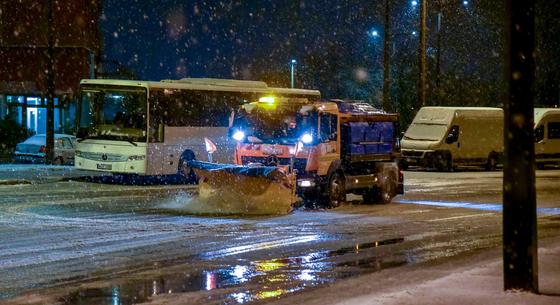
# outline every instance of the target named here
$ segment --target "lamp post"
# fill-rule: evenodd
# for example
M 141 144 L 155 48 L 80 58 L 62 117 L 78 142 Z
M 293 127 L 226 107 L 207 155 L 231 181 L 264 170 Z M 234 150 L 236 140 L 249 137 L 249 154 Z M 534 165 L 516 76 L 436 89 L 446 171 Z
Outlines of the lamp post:
M 47 70 L 47 90 L 46 113 L 46 143 L 45 164 L 52 164 L 54 157 L 54 105 L 55 91 L 54 68 L 55 65 L 54 60 L 54 31 L 53 4 L 53 0 L 49 0 L 47 3 Z
M 418 91 L 418 105 L 416 110 L 426 105 L 426 82 L 427 76 L 426 53 L 426 39 L 427 33 L 426 22 L 427 4 L 427 0 L 422 0 L 420 4 L 420 11 L 419 40 L 419 68 Z
M 390 82 L 389 78 L 390 70 L 390 57 L 389 48 L 391 32 L 390 31 L 390 13 L 389 0 L 385 0 L 385 9 L 384 28 L 385 32 L 384 37 L 384 61 L 383 68 L 384 66 L 383 77 L 383 100 L 382 105 L 384 111 L 389 112 L 391 111 L 391 106 L 389 94 L 389 90 Z
M 291 75 L 291 88 L 295 88 L 295 66 L 297 63 L 296 59 L 291 59 L 290 63 Z

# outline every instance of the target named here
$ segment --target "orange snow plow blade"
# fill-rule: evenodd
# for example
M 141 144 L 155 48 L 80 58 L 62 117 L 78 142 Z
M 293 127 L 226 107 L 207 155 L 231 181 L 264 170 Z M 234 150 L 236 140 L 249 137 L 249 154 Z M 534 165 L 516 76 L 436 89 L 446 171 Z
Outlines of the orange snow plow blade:
M 267 167 L 261 166 L 257 167 L 223 164 L 219 164 L 197 161 L 189 161 L 189 165 L 195 172 L 199 178 L 199 193 L 198 200 L 202 211 L 220 214 L 265 215 L 273 215 L 286 214 L 292 211 L 297 198 L 295 194 L 295 175 L 286 173 L 282 169 L 275 167 Z

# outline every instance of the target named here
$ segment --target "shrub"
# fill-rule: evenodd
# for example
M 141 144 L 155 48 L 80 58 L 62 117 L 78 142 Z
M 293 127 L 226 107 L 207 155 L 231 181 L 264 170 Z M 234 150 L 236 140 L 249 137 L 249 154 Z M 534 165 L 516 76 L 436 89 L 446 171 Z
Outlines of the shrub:
M 26 128 L 21 126 L 14 120 L 7 116 L 0 120 L 0 154 L 11 154 L 15 148 L 16 144 L 24 140 L 30 136 L 30 132 Z

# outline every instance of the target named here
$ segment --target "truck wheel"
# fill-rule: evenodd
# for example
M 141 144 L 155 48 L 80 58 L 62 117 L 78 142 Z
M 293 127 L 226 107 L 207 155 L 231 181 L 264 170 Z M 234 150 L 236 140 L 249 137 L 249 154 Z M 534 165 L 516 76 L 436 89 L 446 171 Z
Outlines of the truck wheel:
M 340 206 L 345 200 L 346 193 L 345 188 L 345 184 L 344 177 L 340 173 L 336 172 L 331 175 L 327 188 L 326 205 L 328 207 L 334 208 Z
M 391 176 L 387 177 L 384 182 L 381 188 L 380 193 L 379 203 L 385 204 L 389 204 L 396 195 L 397 191 L 397 181 L 395 177 L 391 175 Z
M 365 190 L 362 195 L 364 204 L 389 204 L 396 195 L 397 191 L 397 184 L 396 179 L 392 176 L 386 178 L 380 188 L 373 188 Z

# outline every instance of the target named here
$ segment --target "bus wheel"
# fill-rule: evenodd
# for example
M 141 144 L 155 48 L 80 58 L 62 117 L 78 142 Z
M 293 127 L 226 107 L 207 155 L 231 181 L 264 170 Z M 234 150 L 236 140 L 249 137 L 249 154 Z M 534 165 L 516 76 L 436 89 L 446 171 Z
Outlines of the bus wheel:
M 326 206 L 333 208 L 340 206 L 345 200 L 346 194 L 344 177 L 338 172 L 334 172 L 329 179 L 329 183 L 327 187 Z
M 194 184 L 198 182 L 198 179 L 193 169 L 188 166 L 188 161 L 194 160 L 196 159 L 194 154 L 192 151 L 188 150 L 188 151 L 183 152 L 179 160 L 178 165 L 178 173 L 177 171 L 178 176 L 185 180 L 186 180 L 187 183 L 191 183 Z

